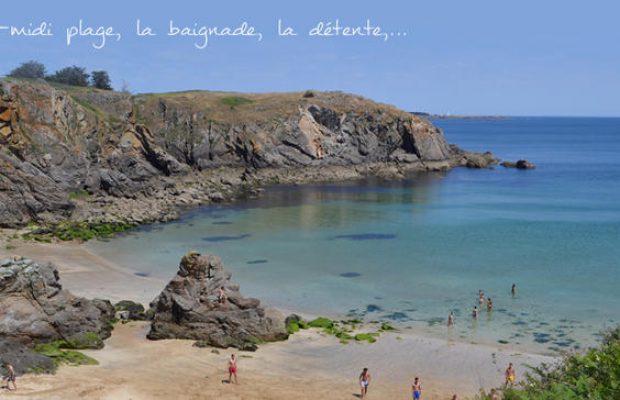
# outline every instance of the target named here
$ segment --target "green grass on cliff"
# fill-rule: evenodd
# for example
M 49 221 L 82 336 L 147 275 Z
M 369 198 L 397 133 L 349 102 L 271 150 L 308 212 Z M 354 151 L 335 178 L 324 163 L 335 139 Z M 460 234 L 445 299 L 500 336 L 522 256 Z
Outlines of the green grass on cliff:
M 591 349 L 583 354 L 574 353 L 566 356 L 558 365 L 552 366 L 545 365 L 541 367 L 532 369 L 523 382 L 516 388 L 503 388 L 503 400 L 578 400 L 584 399 L 599 400 L 611 400 L 620 399 L 620 326 L 602 336 L 604 338 L 599 348 Z M 490 400 L 492 396 L 483 393 L 479 398 L 483 400 Z

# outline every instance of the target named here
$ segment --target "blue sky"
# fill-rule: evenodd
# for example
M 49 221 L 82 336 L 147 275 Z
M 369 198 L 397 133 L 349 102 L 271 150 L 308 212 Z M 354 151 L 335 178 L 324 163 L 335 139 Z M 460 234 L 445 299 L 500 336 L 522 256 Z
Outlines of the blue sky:
M 529 1 L 465 0 L 442 1 L 335 1 L 315 0 L 311 2 L 283 1 L 176 1 L 165 3 L 108 0 L 94 7 L 90 2 L 66 1 L 23 1 L 11 3 L 10 13 L 0 14 L 0 26 L 21 26 L 44 21 L 52 23 L 53 37 L 11 37 L 6 30 L 0 31 L 0 74 L 4 74 L 24 60 L 36 59 L 45 63 L 50 71 L 71 64 L 110 71 L 115 87 L 120 88 L 124 80 L 131 92 L 154 92 L 196 89 L 256 92 L 316 89 L 352 92 L 408 110 L 458 114 L 620 116 L 620 4 L 616 1 Z M 196 38 L 166 37 L 170 19 L 179 25 L 236 26 L 246 20 L 264 35 L 260 43 L 252 38 L 213 37 L 204 51 L 193 47 Z M 349 26 L 365 25 L 367 18 L 387 32 L 400 32 L 408 35 L 390 37 L 388 41 L 366 37 L 308 37 L 307 32 L 320 21 L 336 21 Z M 96 50 L 90 45 L 97 38 L 79 38 L 66 47 L 65 28 L 77 24 L 81 17 L 88 26 L 111 26 L 123 35 L 120 42 L 109 41 L 104 49 Z M 134 36 L 136 18 L 153 28 L 159 36 L 139 39 Z M 297 29 L 299 37 L 286 38 L 276 36 L 278 18 Z

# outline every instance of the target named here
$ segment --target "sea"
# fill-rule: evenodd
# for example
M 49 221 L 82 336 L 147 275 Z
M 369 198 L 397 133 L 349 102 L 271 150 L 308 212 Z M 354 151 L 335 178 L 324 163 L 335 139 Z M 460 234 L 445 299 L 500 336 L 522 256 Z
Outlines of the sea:
M 432 122 L 443 130 L 448 141 L 471 151 L 491 151 L 502 160 L 526 159 L 537 165 L 535 170 L 518 170 L 498 166 L 488 169 L 457 168 L 446 172 L 416 173 L 401 181 L 373 179 L 339 183 L 268 187 L 258 199 L 241 200 L 232 204 L 207 206 L 185 212 L 178 221 L 144 226 L 107 240 L 90 241 L 86 246 L 93 252 L 112 260 L 134 273 L 168 279 L 176 273 L 181 255 L 191 250 L 219 255 L 244 293 L 280 309 L 304 315 L 391 323 L 402 332 L 512 348 L 551 355 L 595 345 L 604 331 L 620 323 L 620 118 L 588 118 L 518 117 L 501 119 L 440 119 Z M 492 299 L 493 311 L 479 304 L 479 290 Z M 456 316 L 455 326 L 449 329 L 445 322 L 450 311 Z M 474 305 L 481 308 L 478 319 L 471 318 Z M 515 295 L 510 292 L 513 284 L 518 288 Z

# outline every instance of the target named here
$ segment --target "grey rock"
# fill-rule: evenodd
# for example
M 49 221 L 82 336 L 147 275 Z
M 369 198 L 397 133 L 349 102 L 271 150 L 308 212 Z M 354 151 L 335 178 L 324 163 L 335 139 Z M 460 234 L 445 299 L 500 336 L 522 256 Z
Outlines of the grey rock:
M 18 258 L 0 267 L 0 337 L 16 339 L 26 345 L 57 340 L 66 340 L 77 344 L 81 347 L 102 348 L 104 339 L 110 336 L 114 311 L 110 303 L 103 300 L 89 300 L 75 296 L 62 288 L 56 268 L 52 264 L 40 265 L 29 260 Z
M 161 293 L 151 304 L 153 319 L 147 338 L 155 340 L 173 338 L 198 340 L 197 346 L 211 346 L 223 348 L 231 347 L 252 351 L 262 342 L 285 340 L 288 336 L 283 316 L 275 310 L 261 305 L 258 299 L 245 298 L 240 294 L 238 285 L 231 282 L 231 273 L 225 270 L 219 258 L 211 255 L 203 256 L 197 253 L 189 253 L 182 258 L 178 272 Z M 223 304 L 218 301 L 219 287 L 224 287 L 228 300 Z

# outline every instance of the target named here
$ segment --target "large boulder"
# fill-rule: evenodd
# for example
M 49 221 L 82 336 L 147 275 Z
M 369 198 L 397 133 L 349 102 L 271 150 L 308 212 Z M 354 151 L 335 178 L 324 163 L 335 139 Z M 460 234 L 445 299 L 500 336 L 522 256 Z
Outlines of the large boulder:
M 231 282 L 231 273 L 225 270 L 219 257 L 192 252 L 182 258 L 178 272 L 161 293 L 151 304 L 153 319 L 150 331 L 147 336 L 150 339 L 193 339 L 205 344 L 221 348 L 234 347 L 244 350 L 254 350 L 259 343 L 287 339 L 288 335 L 283 316 L 274 309 L 263 307 L 257 299 L 243 297 L 239 291 L 239 286 Z M 222 304 L 218 298 L 220 287 L 224 287 L 227 300 Z
M 90 300 L 74 296 L 61 286 L 57 269 L 52 264 L 40 265 L 24 258 L 0 260 L 0 338 L 13 339 L 27 346 L 64 339 L 72 348 L 103 348 L 103 339 L 110 337 L 114 310 L 110 302 L 102 300 Z

